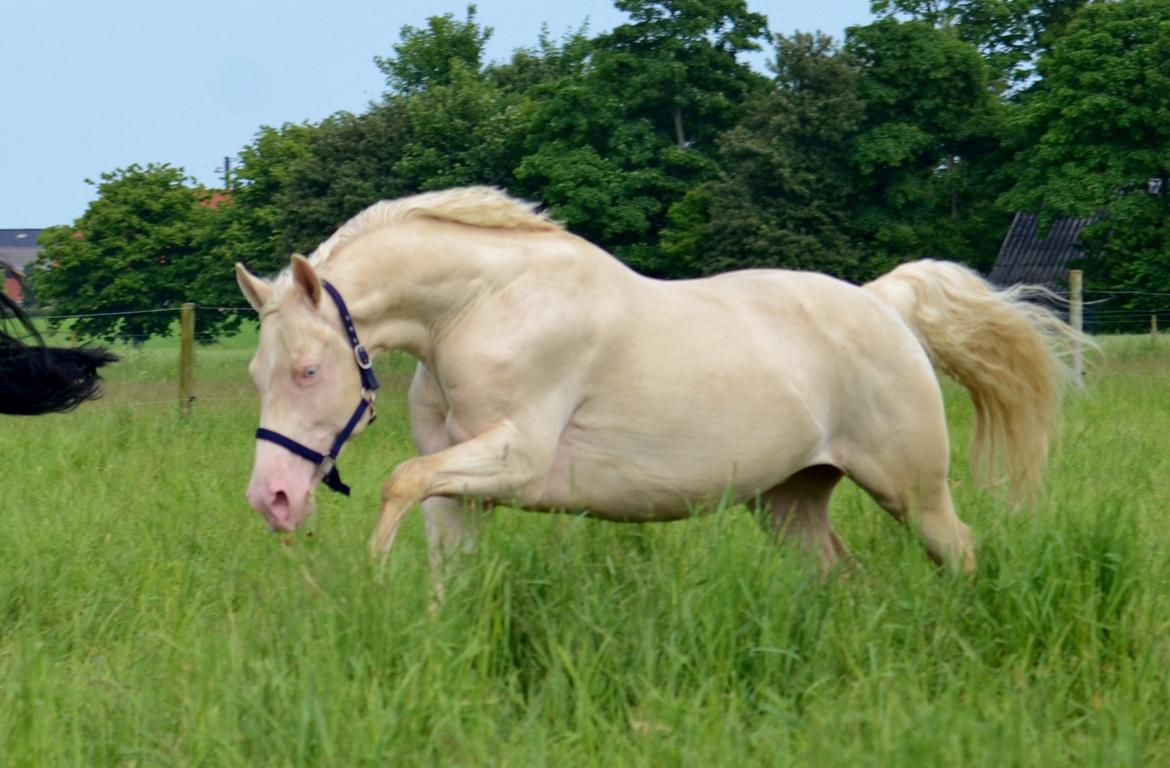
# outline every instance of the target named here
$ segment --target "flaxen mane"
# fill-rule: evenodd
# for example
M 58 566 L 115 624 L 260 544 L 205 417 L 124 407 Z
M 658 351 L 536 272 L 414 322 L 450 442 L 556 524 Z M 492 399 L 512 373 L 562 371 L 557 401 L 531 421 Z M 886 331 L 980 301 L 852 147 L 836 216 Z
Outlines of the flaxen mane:
M 411 218 L 427 218 L 475 226 L 533 231 L 557 231 L 564 228 L 545 213 L 536 210 L 538 204 L 517 199 L 496 188 L 484 186 L 469 186 L 419 194 L 394 200 L 385 200 L 373 204 L 351 218 L 316 248 L 309 258 L 314 267 L 319 268 L 351 242 L 365 234 Z M 275 290 L 268 303 L 278 304 L 292 284 L 290 270 L 286 268 L 270 280 Z
M 484 186 L 473 186 L 419 194 L 403 198 L 375 203 L 350 219 L 316 249 L 309 261 L 318 267 L 361 235 L 410 218 L 429 218 L 483 227 L 543 231 L 558 230 L 562 227 L 543 212 L 536 211 L 537 204 L 516 199 L 495 188 Z

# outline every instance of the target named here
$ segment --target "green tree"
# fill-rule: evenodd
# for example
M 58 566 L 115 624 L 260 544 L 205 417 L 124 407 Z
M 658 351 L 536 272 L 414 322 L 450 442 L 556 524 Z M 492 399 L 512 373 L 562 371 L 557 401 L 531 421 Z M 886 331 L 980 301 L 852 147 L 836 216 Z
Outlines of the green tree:
M 666 223 L 668 209 L 694 185 L 715 176 L 716 135 L 737 123 L 748 95 L 765 87 L 766 80 L 736 59 L 738 54 L 757 48 L 755 40 L 765 35 L 765 18 L 748 11 L 743 0 L 700 2 L 693 0 L 620 0 L 616 6 L 630 14 L 631 21 L 594 40 L 583 70 L 533 87 L 526 95 L 538 105 L 528 140 L 531 149 L 516 171 L 519 192 L 541 198 L 575 232 L 603 246 L 639 270 L 659 277 L 680 274 L 658 245 L 659 233 Z
M 514 185 L 513 172 L 523 155 L 528 116 L 533 112 L 516 92 L 493 77 L 481 65 L 483 44 L 491 32 L 476 25 L 472 5 L 464 22 L 447 15 L 431 18 L 423 29 L 406 27 L 393 57 L 377 60 L 393 90 L 364 114 L 339 113 L 320 123 L 308 134 L 303 153 L 290 164 L 280 192 L 273 198 L 283 211 L 281 230 L 285 245 L 307 253 L 351 216 L 378 200 L 398 197 L 419 191 L 468 184 Z
M 398 197 L 417 190 L 398 176 L 394 167 L 406 151 L 409 135 L 408 117 L 403 99 L 389 98 L 361 115 L 340 112 L 316 125 L 306 136 L 304 152 L 290 164 L 280 190 L 273 199 L 282 212 L 280 225 L 285 249 L 281 264 L 287 263 L 288 251 L 308 253 L 350 217 L 378 200 Z
M 662 249 L 683 274 L 705 274 L 746 267 L 777 267 L 820 270 L 857 281 L 870 276 L 863 247 L 850 237 L 849 226 L 858 181 L 847 149 L 861 127 L 864 110 L 859 91 L 859 70 L 825 35 L 798 34 L 790 38 L 777 36 L 774 87 L 750 103 L 745 120 L 719 138 L 720 177 L 692 189 L 669 213 L 670 223 L 663 233 Z
M 1018 88 L 1034 76 L 1036 63 L 1040 56 L 1051 50 L 1053 44 L 1064 32 L 1069 21 L 1088 0 L 872 0 L 871 10 L 881 18 L 901 18 L 924 22 L 938 29 L 950 30 L 963 40 L 977 46 L 989 64 L 1001 89 Z
M 514 186 L 514 172 L 525 152 L 526 137 L 536 110 L 518 94 L 471 70 L 457 67 L 447 84 L 433 86 L 403 101 L 402 105 L 408 127 L 402 153 L 394 164 L 393 172 L 408 187 L 419 190 L 436 189 L 469 184 L 489 184 L 506 188 Z
M 586 71 L 593 44 L 588 35 L 588 26 L 584 24 L 579 28 L 566 34 L 559 43 L 552 38 L 546 25 L 542 30 L 535 47 L 514 50 L 510 62 L 492 64 L 487 67 L 486 74 L 495 83 L 515 93 L 525 93 L 538 86 L 554 82 L 567 77 L 582 77 Z
M 212 239 L 224 262 L 242 261 L 259 274 L 271 273 L 287 265 L 289 254 L 297 248 L 289 236 L 293 228 L 289 216 L 287 188 L 295 168 L 309 157 L 309 144 L 316 128 L 305 124 L 285 124 L 279 128 L 261 127 L 253 141 L 240 152 L 228 196 L 221 202 L 213 224 L 217 232 Z M 230 294 L 217 300 L 225 304 L 235 300 L 236 287 L 229 281 L 225 288 Z
M 856 236 L 868 242 L 875 258 L 892 262 L 930 256 L 965 262 L 980 269 L 990 267 L 1008 219 L 994 204 L 1004 184 L 997 172 L 1003 160 L 1002 124 L 1005 107 L 991 93 L 988 67 L 974 46 L 958 38 L 953 32 L 922 22 L 901 22 L 889 18 L 849 30 L 846 48 L 861 68 L 860 92 L 865 105 L 864 125 L 851 148 L 860 176 L 860 190 L 867 200 L 856 211 Z
M 52 227 L 43 234 L 44 251 L 32 276 L 40 300 L 56 314 L 86 314 L 72 326 L 80 335 L 140 342 L 153 335 L 167 335 L 178 313 L 149 310 L 177 309 L 183 301 L 200 301 L 209 280 L 230 280 L 230 266 L 211 262 L 212 219 L 216 214 L 207 191 L 195 185 L 180 168 L 152 164 L 144 167 L 136 165 L 102 174 L 97 198 L 71 227 Z M 229 313 L 201 318 L 201 330 L 209 337 L 238 326 L 239 316 Z
M 432 87 L 451 84 L 461 71 L 481 72 L 485 44 L 494 31 L 489 27 L 481 27 L 475 22 L 476 6 L 472 4 L 467 7 L 465 20 L 459 21 L 450 13 L 429 18 L 425 29 L 417 29 L 409 25 L 402 27 L 400 42 L 394 45 L 395 55 L 391 57 L 375 57 L 375 63 L 385 76 L 393 92 L 404 95 L 413 95 Z
M 1043 80 L 1028 96 L 1015 121 L 1022 147 L 1011 169 L 1017 183 L 1002 199 L 1008 208 L 1072 216 L 1102 215 L 1099 223 L 1084 234 L 1091 258 L 1086 267 L 1090 286 L 1161 292 L 1170 290 L 1170 197 L 1166 188 L 1170 185 L 1170 6 L 1162 0 L 1129 0 L 1123 3 L 1094 3 L 1083 7 L 1038 67 Z M 1134 308 L 1148 306 L 1143 297 L 1132 297 L 1128 304 Z
M 763 79 L 737 60 L 739 54 L 760 49 L 757 41 L 767 37 L 767 19 L 762 15 L 748 11 L 745 0 L 615 0 L 616 7 L 630 14 L 632 23 L 622 24 L 596 41 L 595 60 L 599 85 L 606 82 L 619 95 L 625 108 L 645 119 L 674 140 L 677 148 L 711 144 L 717 134 L 735 123 L 746 96 L 764 86 Z

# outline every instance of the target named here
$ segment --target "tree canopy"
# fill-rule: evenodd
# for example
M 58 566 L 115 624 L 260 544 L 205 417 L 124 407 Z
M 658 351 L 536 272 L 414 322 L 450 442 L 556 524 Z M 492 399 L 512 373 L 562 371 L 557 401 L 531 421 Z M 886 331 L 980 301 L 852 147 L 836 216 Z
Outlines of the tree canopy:
M 131 341 L 167 334 L 176 316 L 172 313 L 151 311 L 198 299 L 213 286 L 221 284 L 215 264 L 209 263 L 211 222 L 215 214 L 210 193 L 190 182 L 179 168 L 154 164 L 130 167 L 101 175 L 97 199 L 71 227 L 53 227 L 42 233 L 42 267 L 34 275 L 38 298 L 58 312 L 86 315 L 75 320 L 74 330 L 83 335 Z M 209 333 L 234 326 L 238 321 L 234 314 L 210 319 Z
M 223 189 L 206 189 L 168 165 L 129 166 L 102 175 L 97 198 L 77 222 L 45 232 L 44 260 L 32 276 L 39 299 L 55 311 L 87 314 L 156 308 L 187 300 L 216 305 L 237 303 L 230 265 L 240 259 L 259 272 L 277 270 L 294 251 L 308 252 L 350 216 L 380 199 L 462 184 L 491 184 L 542 203 L 574 232 L 606 248 L 644 274 L 685 278 L 745 267 L 814 269 L 861 281 L 906 260 L 937 256 L 988 270 L 1015 211 L 1096 217 L 1088 233 L 1091 283 L 1156 292 L 1170 290 L 1167 196 L 1170 178 L 1170 7 L 1162 0 L 1092 3 L 1082 0 L 873 0 L 874 22 L 848 29 L 842 41 L 819 34 L 775 35 L 745 0 L 614 0 L 627 20 L 596 36 L 584 25 L 556 40 L 545 32 L 506 61 L 488 62 L 484 48 L 493 31 L 477 22 L 475 6 L 404 27 L 386 54 L 373 57 L 388 90 L 361 113 L 340 112 L 319 122 L 259 128 Z M 84 318 L 75 327 L 84 334 L 137 340 L 170 330 L 166 313 Z M 744 57 L 762 49 L 772 50 L 767 75 L 749 66 Z M 234 314 L 205 323 L 209 336 L 234 329 Z
M 1094 218 L 1098 222 L 1085 233 L 1090 287 L 1152 293 L 1170 291 L 1170 95 L 1170 5 L 1160 0 L 1128 0 L 1124 3 L 1094 3 L 1083 7 L 1067 26 L 1067 31 L 1037 63 L 1042 78 L 1012 116 L 1021 147 L 1011 167 L 1016 184 L 1003 196 L 1003 206 L 1045 212 L 1049 218 L 1060 215 Z M 1150 297 L 1135 295 L 1125 300 L 1130 308 L 1150 307 Z

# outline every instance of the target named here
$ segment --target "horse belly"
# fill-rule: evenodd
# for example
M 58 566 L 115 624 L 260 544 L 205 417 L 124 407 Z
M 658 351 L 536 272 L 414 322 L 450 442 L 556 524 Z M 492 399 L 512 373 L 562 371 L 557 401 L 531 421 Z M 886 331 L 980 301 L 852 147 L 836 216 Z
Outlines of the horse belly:
M 599 518 L 616 521 L 645 522 L 681 519 L 715 507 L 722 500 L 744 501 L 774 486 L 811 461 L 822 436 L 814 424 L 773 421 L 771 429 L 761 429 L 760 421 L 730 425 L 726 414 L 716 421 L 725 428 L 703 429 L 701 423 L 681 431 L 676 424 L 658 431 L 631 430 L 629 424 L 613 424 L 610 429 L 585 428 L 573 421 L 563 432 L 539 507 L 583 511 Z

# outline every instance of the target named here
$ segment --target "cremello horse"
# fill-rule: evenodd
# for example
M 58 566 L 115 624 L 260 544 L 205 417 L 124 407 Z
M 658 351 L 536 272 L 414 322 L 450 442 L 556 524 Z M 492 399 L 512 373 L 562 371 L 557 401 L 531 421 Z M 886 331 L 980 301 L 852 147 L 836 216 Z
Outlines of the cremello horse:
M 322 284 L 343 296 L 357 336 L 373 352 L 403 348 L 419 361 L 409 394 L 411 426 L 420 456 L 400 463 L 383 485 L 381 515 L 370 544 L 376 553 L 388 553 L 404 515 L 421 501 L 434 561 L 466 545 L 475 525 L 466 497 L 543 510 L 582 510 L 604 520 L 638 522 L 677 520 L 718 499 L 756 500 L 777 532 L 803 545 L 827 569 L 849 553 L 830 525 L 829 497 L 842 476 L 850 477 L 890 513 L 919 533 L 931 557 L 963 570 L 975 567 L 972 535 L 956 515 L 948 488 L 949 444 L 942 397 L 931 362 L 966 386 L 977 410 L 973 455 L 985 471 L 1001 467 L 1018 489 L 1036 484 L 1044 464 L 1067 370 L 1058 351 L 1071 329 L 1013 291 L 995 291 L 972 272 L 955 264 L 921 261 L 904 265 L 861 288 L 817 273 L 754 269 L 695 280 L 661 281 L 641 276 L 524 203 L 492 189 L 473 186 L 377 203 L 342 226 L 307 259 L 294 254 L 290 269 L 268 283 L 236 265 L 240 288 L 261 317 L 259 345 L 249 370 L 261 395 L 260 427 L 324 454 L 348 424 L 359 433 L 368 419 L 353 407 L 367 397 L 338 305 Z M 247 498 L 275 530 L 291 530 L 313 510 L 313 491 L 327 469 L 279 444 L 260 440 Z

